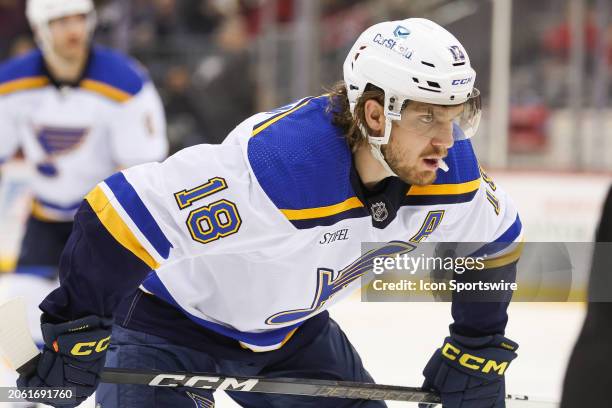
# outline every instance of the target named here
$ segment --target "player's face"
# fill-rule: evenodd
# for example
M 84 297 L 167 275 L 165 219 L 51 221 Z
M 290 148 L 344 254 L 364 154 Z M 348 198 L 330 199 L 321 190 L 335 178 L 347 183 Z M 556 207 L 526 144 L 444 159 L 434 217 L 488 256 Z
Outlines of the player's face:
M 448 150 L 453 144 L 453 120 L 463 111 L 463 105 L 446 107 L 416 102 L 412 102 L 402 111 L 402 118 L 399 122 L 394 120 L 389 143 L 381 148 L 385 158 L 391 169 L 405 182 L 415 185 L 427 185 L 434 182 L 439 165 L 439 160 L 447 156 Z
M 87 17 L 84 13 L 78 15 L 68 16 L 56 19 L 50 21 L 49 26 L 52 39 L 53 49 L 55 53 L 64 59 L 70 61 L 80 60 L 86 56 L 88 45 L 88 30 Z

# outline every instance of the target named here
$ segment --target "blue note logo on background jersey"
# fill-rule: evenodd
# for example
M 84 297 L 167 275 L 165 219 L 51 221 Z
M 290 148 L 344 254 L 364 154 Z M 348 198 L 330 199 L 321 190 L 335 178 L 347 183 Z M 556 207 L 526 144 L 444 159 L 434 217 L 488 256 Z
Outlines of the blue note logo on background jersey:
M 77 148 L 82 142 L 88 132 L 88 128 L 77 128 L 57 127 L 43 126 L 36 131 L 37 139 L 47 155 L 52 156 L 64 154 Z
M 81 145 L 89 131 L 89 128 L 76 128 L 60 127 L 44 126 L 36 129 L 36 137 L 47 157 L 43 162 L 37 164 L 36 168 L 39 173 L 48 177 L 53 177 L 57 176 L 58 172 L 57 168 L 53 162 L 52 158 L 56 156 L 68 153 L 75 150 Z

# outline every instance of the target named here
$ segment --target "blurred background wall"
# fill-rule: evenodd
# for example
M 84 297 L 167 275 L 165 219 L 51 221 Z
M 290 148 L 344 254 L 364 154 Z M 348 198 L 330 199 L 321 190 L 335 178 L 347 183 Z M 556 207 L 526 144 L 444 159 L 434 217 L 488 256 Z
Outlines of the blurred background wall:
M 348 48 L 363 29 L 378 21 L 416 16 L 430 18 L 445 26 L 463 42 L 478 73 L 476 83 L 484 97 L 485 113 L 479 136 L 474 140 L 484 165 L 495 168 L 506 168 L 595 171 L 612 169 L 612 124 L 611 103 L 612 41 L 611 4 L 606 0 L 179 0 L 98 0 L 99 24 L 95 40 L 131 53 L 146 66 L 162 92 L 170 123 L 170 137 L 175 149 L 197 143 L 221 141 L 230 129 L 251 113 L 272 108 L 308 94 L 318 94 L 341 77 L 341 65 Z M 25 0 L 0 0 L 0 60 L 24 52 L 33 45 L 23 10 Z M 506 110 L 491 123 L 493 112 L 507 102 Z

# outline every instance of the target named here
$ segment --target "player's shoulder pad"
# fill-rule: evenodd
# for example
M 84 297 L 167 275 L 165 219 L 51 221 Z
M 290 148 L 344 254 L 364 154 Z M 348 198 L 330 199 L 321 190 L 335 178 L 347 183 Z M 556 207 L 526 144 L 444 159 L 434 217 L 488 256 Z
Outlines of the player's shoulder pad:
M 81 88 L 94 92 L 116 102 L 126 102 L 139 93 L 149 79 L 148 75 L 144 67 L 131 58 L 117 51 L 107 48 L 99 46 L 94 46 L 91 53 L 89 65 L 84 77 L 80 84 Z
M 436 181 L 432 185 L 424 186 L 412 186 L 409 190 L 406 197 L 405 204 L 416 205 L 456 204 L 472 201 L 480 187 L 481 179 L 479 164 L 471 143 L 470 139 L 461 139 L 455 141 L 453 146 L 448 150 L 448 156 L 444 159 L 449 168 L 448 172 L 438 169 Z
M 296 228 L 309 228 L 321 225 L 331 225 L 341 219 L 363 216 L 367 216 L 367 211 L 356 195 L 350 182 L 352 167 L 352 155 L 340 129 L 333 124 L 328 109 L 328 97 L 324 95 L 319 97 L 310 97 L 270 113 L 265 120 L 253 126 L 247 149 L 248 161 L 258 182 L 272 202 Z
M 11 59 L 0 66 L 0 96 L 12 94 L 17 92 L 40 88 L 46 86 L 50 83 L 48 76 L 44 73 L 42 52 L 37 49 L 22 56 Z

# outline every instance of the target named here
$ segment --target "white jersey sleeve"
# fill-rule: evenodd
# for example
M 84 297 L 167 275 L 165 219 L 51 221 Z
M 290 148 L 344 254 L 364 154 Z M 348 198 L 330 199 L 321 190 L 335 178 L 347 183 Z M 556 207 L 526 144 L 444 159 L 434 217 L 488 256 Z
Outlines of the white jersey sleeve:
M 128 101 L 117 105 L 110 123 L 110 139 L 113 158 L 119 167 L 125 168 L 137 164 L 150 161 L 159 161 L 166 157 L 168 150 L 168 144 L 166 136 L 166 123 L 162 103 L 154 84 L 150 81 L 145 84 L 140 92 Z
M 167 262 L 207 254 L 237 254 L 264 248 L 274 248 L 274 242 L 281 242 L 284 233 L 290 234 L 293 229 L 257 184 L 253 182 L 239 145 L 198 145 L 179 152 L 162 163 L 150 163 L 133 167 L 116 174 L 98 185 L 86 198 L 100 220 L 115 239 L 154 270 Z
M 447 237 L 452 236 L 451 241 L 473 243 L 472 250 L 477 246 L 477 251 L 471 251 L 470 255 L 476 257 L 484 256 L 486 268 L 495 268 L 511 264 L 517 261 L 520 257 L 523 244 L 523 229 L 517 208 L 507 193 L 480 168 L 481 176 L 479 188 L 472 201 L 468 205 L 461 209 L 460 213 L 453 218 L 454 222 L 446 224 L 445 228 Z

